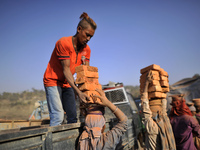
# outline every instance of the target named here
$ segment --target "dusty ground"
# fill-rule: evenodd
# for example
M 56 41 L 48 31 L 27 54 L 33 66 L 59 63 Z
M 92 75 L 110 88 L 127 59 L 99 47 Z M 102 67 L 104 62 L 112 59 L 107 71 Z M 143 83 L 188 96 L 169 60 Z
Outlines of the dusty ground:
M 7 120 L 27 120 L 33 111 L 34 109 L 34 103 L 36 102 L 25 102 L 27 103 L 23 102 L 13 103 L 7 100 L 2 100 L 0 104 L 0 119 Z

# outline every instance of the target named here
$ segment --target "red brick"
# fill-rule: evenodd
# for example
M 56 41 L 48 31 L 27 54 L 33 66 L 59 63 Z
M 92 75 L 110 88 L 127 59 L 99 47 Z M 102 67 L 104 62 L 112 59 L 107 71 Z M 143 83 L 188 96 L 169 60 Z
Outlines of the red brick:
M 148 90 L 148 92 L 156 92 L 154 91 L 158 92 L 161 92 L 162 90 L 161 86 L 155 85 L 157 86 L 150 86 Z
M 160 80 L 164 80 L 169 82 L 168 77 L 163 75 L 160 75 Z
M 169 87 L 169 85 L 168 81 L 162 80 L 160 80 L 160 83 L 161 87 Z
M 156 75 L 151 76 L 153 77 L 153 80 L 155 80 L 159 81 L 160 79 L 160 77 Z M 145 83 L 146 79 L 147 78 L 140 78 L 140 83 Z
M 156 75 L 159 76 L 160 75 L 158 70 L 151 70 L 152 75 Z M 148 73 L 149 72 L 144 72 L 144 74 L 143 72 L 141 76 L 145 76 L 146 77 Z
M 150 84 L 150 86 L 156 85 L 155 86 L 157 85 L 158 87 L 160 84 L 161 83 L 157 80 L 153 80 Z
M 196 98 L 191 101 L 193 101 L 195 106 L 200 106 L 200 98 Z
M 84 71 L 80 71 L 82 72 L 77 72 L 77 78 L 80 78 L 86 76 L 84 77 L 89 77 L 98 78 L 99 77 L 98 72 Z
M 160 66 L 155 64 L 153 64 L 151 65 L 146 67 L 140 70 L 140 73 L 143 74 L 143 73 L 148 71 L 151 70 L 160 70 Z
M 100 96 L 100 94 L 96 91 L 84 91 L 86 92 L 82 92 L 84 93 L 90 97 L 90 101 L 87 102 L 90 103 L 94 103 L 93 97 L 91 96 L 96 95 Z M 100 101 L 99 97 L 98 99 L 97 97 L 97 101 Z
M 81 66 L 77 66 L 75 69 L 76 73 L 78 72 L 85 71 L 98 72 L 98 68 L 96 67 L 84 65 L 79 65 Z
M 166 94 L 161 92 L 152 92 L 148 93 L 148 95 L 149 99 L 156 98 L 166 98 Z
M 167 94 L 166 93 L 162 93 L 162 98 L 166 98 L 167 96 Z
M 160 86 L 160 82 L 157 80 L 152 80 L 152 81 L 149 85 L 149 87 L 154 86 Z M 144 83 L 140 83 L 140 90 L 142 93 L 142 89 L 143 90 L 145 85 L 144 84 L 146 83 L 142 82 Z
M 86 76 L 79 78 L 76 79 L 75 83 L 78 84 L 88 83 L 92 83 L 99 84 L 98 79 L 99 78 L 93 78 L 85 77 Z
M 163 71 L 165 70 L 161 68 L 159 71 L 160 73 L 160 75 L 167 76 L 168 77 L 169 76 L 167 72 L 165 71 Z
M 149 104 L 150 106 L 155 105 L 162 105 L 162 99 L 155 99 L 153 100 L 149 100 Z
M 169 92 L 170 91 L 169 87 L 162 87 L 162 92 L 165 93 Z
M 102 86 L 100 84 L 90 83 L 85 83 L 83 84 L 79 84 L 78 86 L 79 90 L 84 91 L 95 91 L 97 89 L 102 89 Z
M 152 74 L 153 80 L 160 80 L 159 72 L 154 70 L 154 72 L 152 69 Z M 142 82 L 144 82 L 146 80 L 147 76 L 147 74 L 148 72 L 145 73 L 140 76 L 141 83 Z

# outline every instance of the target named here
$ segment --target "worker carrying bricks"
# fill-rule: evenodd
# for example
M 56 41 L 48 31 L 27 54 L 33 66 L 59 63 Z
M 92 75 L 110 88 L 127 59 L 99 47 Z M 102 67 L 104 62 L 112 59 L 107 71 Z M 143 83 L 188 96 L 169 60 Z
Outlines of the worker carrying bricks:
M 200 98 L 196 98 L 192 100 L 194 103 L 194 105 L 196 109 L 196 114 L 195 115 L 198 122 L 200 125 Z
M 142 111 L 142 121 L 146 129 L 145 142 L 146 149 L 150 150 L 175 150 L 176 148 L 175 141 L 172 129 L 169 118 L 168 117 L 166 111 L 167 100 L 166 99 L 165 93 L 161 93 L 167 89 L 163 90 L 164 89 L 160 88 L 160 83 L 163 81 L 159 79 L 162 77 L 158 74 L 160 73 L 158 72 L 163 73 L 163 71 L 160 67 L 153 65 L 152 65 L 141 70 L 142 76 L 140 77 L 142 77 L 140 81 L 141 98 L 142 106 L 141 105 Z M 158 70 L 153 70 L 153 69 L 157 69 Z
M 169 116 L 173 131 L 176 143 L 176 146 L 177 150 L 195 150 L 200 149 L 199 145 L 200 131 L 200 127 L 197 120 L 194 118 L 189 108 L 186 104 L 186 100 L 184 99 L 183 95 L 177 94 L 179 95 L 170 95 L 171 98 L 172 96 L 172 103 L 171 101 L 172 108 Z
M 82 64 L 89 65 L 90 55 L 91 50 L 87 43 L 93 36 L 95 32 L 97 26 L 95 22 L 89 17 L 87 13 L 81 13 L 79 25 L 78 23 L 76 34 L 74 36 L 64 37 L 61 38 L 57 41 L 49 62 L 47 66 L 46 70 L 44 74 L 43 81 L 45 89 L 48 106 L 50 117 L 50 126 L 54 126 L 59 125 L 63 122 L 64 116 L 64 112 L 66 112 L 67 118 L 67 123 L 77 123 L 77 117 L 75 99 L 75 95 L 74 90 L 79 97 L 81 101 L 85 102 L 90 99 L 86 94 L 80 91 L 74 83 L 74 79 L 73 76 L 75 72 L 75 67 Z
M 111 102 L 108 100 L 104 92 L 100 89 L 96 89 L 97 93 L 99 93 L 99 95 L 94 95 L 92 96 L 93 104 L 97 104 L 96 106 L 94 105 L 88 108 L 87 110 L 87 114 L 85 119 L 85 123 L 84 130 L 80 136 L 77 150 L 114 150 L 119 142 L 120 142 L 121 138 L 128 128 L 128 119 L 126 115 L 116 106 Z M 104 106 L 105 107 L 109 108 L 118 119 L 119 121 L 112 129 L 106 132 L 104 132 L 106 121 L 104 116 L 105 110 Z

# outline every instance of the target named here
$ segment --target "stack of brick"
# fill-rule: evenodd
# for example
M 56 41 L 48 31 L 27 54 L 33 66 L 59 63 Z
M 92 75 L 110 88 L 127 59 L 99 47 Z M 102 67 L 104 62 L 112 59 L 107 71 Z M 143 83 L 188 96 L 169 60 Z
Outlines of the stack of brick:
M 140 70 L 141 75 L 140 78 L 140 93 L 142 93 L 148 72 L 151 70 L 153 79 L 149 86 L 148 91 L 149 105 L 161 105 L 161 101 L 164 97 L 165 99 L 168 91 L 169 93 L 169 86 L 168 73 L 158 65 L 154 64 L 151 65 L 146 67 Z
M 79 90 L 81 91 L 90 97 L 90 101 L 87 102 L 90 103 L 94 103 L 93 98 L 92 100 L 92 95 L 98 95 L 100 94 L 96 91 L 94 90 L 98 89 L 102 89 L 102 87 L 99 83 L 98 79 L 99 77 L 98 73 L 98 69 L 97 67 L 82 65 L 75 67 L 75 70 L 77 74 L 77 78 L 75 82 L 78 86 Z
M 200 98 L 196 98 L 192 100 L 195 106 L 200 106 Z

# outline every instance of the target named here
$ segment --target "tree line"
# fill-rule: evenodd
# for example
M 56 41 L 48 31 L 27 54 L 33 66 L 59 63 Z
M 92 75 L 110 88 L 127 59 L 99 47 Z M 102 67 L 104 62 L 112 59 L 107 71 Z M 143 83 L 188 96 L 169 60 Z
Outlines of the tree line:
M 46 98 L 45 91 L 43 90 L 39 90 L 34 88 L 33 87 L 31 91 L 27 90 L 23 91 L 24 92 L 16 93 L 4 92 L 1 94 L 0 95 L 0 100 L 8 100 L 12 102 L 20 100 L 45 100 Z M 138 98 L 140 96 L 139 87 L 140 86 L 125 86 L 125 89 L 127 89 L 127 91 L 133 95 L 133 98 Z
M 44 90 L 38 90 L 34 88 L 33 87 L 31 91 L 27 90 L 24 91 L 20 93 L 16 93 L 4 92 L 1 94 L 0 95 L 0 100 L 8 100 L 12 101 L 25 100 L 44 100 L 46 99 L 45 92 Z
M 45 92 L 44 90 L 38 90 L 34 88 L 33 87 L 31 91 L 26 90 L 20 93 L 14 93 L 4 92 L 1 94 L 0 95 L 0 100 L 8 100 L 12 101 L 23 100 L 44 100 L 46 99 Z M 125 86 L 125 88 L 131 95 L 132 93 L 132 95 L 134 99 L 138 99 L 140 96 L 140 87 L 138 86 L 133 86 L 129 85 L 131 86 Z M 200 78 L 200 75 L 198 74 L 194 74 L 192 78 Z

